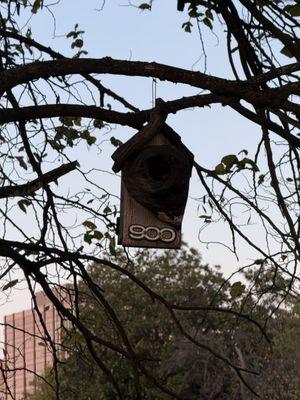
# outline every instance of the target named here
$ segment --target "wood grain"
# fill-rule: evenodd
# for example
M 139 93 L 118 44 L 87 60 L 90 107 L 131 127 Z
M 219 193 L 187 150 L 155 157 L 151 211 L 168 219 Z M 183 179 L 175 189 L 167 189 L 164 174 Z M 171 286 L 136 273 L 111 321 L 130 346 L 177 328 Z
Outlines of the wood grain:
M 120 227 L 118 243 L 124 246 L 129 247 L 165 248 L 179 249 L 181 245 L 181 228 L 172 226 L 172 225 L 158 219 L 154 213 L 144 207 L 130 196 L 122 178 L 121 191 L 121 204 Z M 175 240 L 169 243 L 164 242 L 160 240 L 155 241 L 151 241 L 144 239 L 137 240 L 130 237 L 129 232 L 129 227 L 133 225 L 141 225 L 147 227 L 152 226 L 159 229 L 168 228 L 172 229 L 176 234 Z M 168 140 L 162 135 L 157 135 L 148 143 L 151 145 L 160 145 L 169 144 Z

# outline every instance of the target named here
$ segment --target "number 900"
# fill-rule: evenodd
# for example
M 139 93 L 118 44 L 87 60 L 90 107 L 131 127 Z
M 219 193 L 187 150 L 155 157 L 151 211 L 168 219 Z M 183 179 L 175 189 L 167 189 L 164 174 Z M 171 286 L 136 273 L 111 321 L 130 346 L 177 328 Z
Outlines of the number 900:
M 169 243 L 174 241 L 176 237 L 176 233 L 174 229 L 170 228 L 160 228 L 152 226 L 144 227 L 145 226 L 134 224 L 136 225 L 131 225 L 129 228 L 129 236 L 131 239 L 138 240 L 142 240 L 144 239 L 150 241 L 155 241 L 160 240 L 164 242 Z

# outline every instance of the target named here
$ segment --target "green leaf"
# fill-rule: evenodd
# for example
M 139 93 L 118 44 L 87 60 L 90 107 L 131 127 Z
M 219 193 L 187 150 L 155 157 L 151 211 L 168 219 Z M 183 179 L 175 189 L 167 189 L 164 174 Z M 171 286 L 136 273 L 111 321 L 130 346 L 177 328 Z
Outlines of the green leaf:
M 59 121 L 64 125 L 69 127 L 73 126 L 73 122 L 74 118 L 72 117 L 59 117 Z
M 103 213 L 104 211 L 104 214 L 110 213 L 111 211 L 110 207 L 107 206 L 105 207 Z
M 212 20 L 214 19 L 211 9 L 207 9 L 205 13 L 206 17 Z
M 95 143 L 96 141 L 96 137 L 90 135 L 89 131 L 87 130 L 85 130 L 80 133 L 81 138 L 85 139 L 89 145 L 91 145 Z
M 196 8 L 191 8 L 188 14 L 191 18 L 199 18 L 197 17 L 204 15 L 201 13 L 197 12 Z
M 43 3 L 43 1 L 41 0 L 35 0 L 31 10 L 31 12 L 35 14 L 36 12 L 37 14 L 38 9 L 42 7 Z
M 189 21 L 187 22 L 186 22 L 182 24 L 182 28 L 184 28 L 184 31 L 190 33 L 191 33 L 191 27 L 193 26 L 191 22 Z
M 28 207 L 31 203 L 31 201 L 26 199 L 22 199 L 24 200 L 19 200 L 18 203 L 19 208 L 25 213 L 27 213 L 27 208 L 25 207 Z
M 263 259 L 259 259 L 255 260 L 254 264 L 259 265 L 260 265 L 264 264 L 265 260 Z
M 122 145 L 123 144 L 122 141 L 119 140 L 114 137 L 111 137 L 110 140 L 111 144 L 115 147 L 118 147 Z
M 68 127 L 65 127 L 61 126 L 63 127 L 58 127 L 56 128 L 56 132 L 62 137 L 64 136 L 68 138 L 73 140 L 79 137 L 79 133 L 76 129 Z
M 291 15 L 295 17 L 299 17 L 300 15 L 300 5 L 296 4 L 297 5 L 286 5 L 288 6 L 284 7 L 284 10 L 290 14 Z
M 244 285 L 239 281 L 237 282 L 236 282 L 231 286 L 230 293 L 232 298 L 234 299 L 241 296 L 244 293 L 245 289 L 245 285 Z
M 28 169 L 27 165 L 24 160 L 23 156 L 19 156 L 15 157 L 19 163 L 20 167 L 21 167 L 26 170 Z
M 206 17 L 201 21 L 212 30 L 213 28 L 213 26 L 211 20 L 208 18 Z
M 81 117 L 74 117 L 73 121 L 76 126 L 81 126 Z
M 86 55 L 89 53 L 85 50 L 81 50 L 77 52 L 73 57 L 74 58 L 78 58 L 82 55 Z
M 225 164 L 228 170 L 234 165 L 238 163 L 239 161 L 236 155 L 232 154 L 230 155 L 224 156 L 221 161 L 224 165 Z
M 87 220 L 85 221 L 84 221 L 82 225 L 83 225 L 87 228 L 91 230 L 97 229 L 96 228 L 97 226 L 92 222 L 88 220 Z
M 259 176 L 258 181 L 258 185 L 260 185 L 264 182 L 265 176 L 264 174 L 263 174 Z
M 286 46 L 282 48 L 280 52 L 284 55 L 290 58 L 293 58 L 294 56 L 291 51 L 287 46 Z
M 89 146 L 90 145 L 91 145 L 95 143 L 96 141 L 96 137 L 92 136 L 90 136 L 86 139 Z
M 59 142 L 54 140 L 48 140 L 49 145 L 50 144 L 53 149 L 57 150 L 61 150 L 65 148 L 65 146 Z
M 246 169 L 250 169 L 255 172 L 258 172 L 259 170 L 259 168 L 256 163 L 252 160 L 248 158 L 243 158 L 245 159 L 240 160 L 237 165 L 238 165 L 238 171 L 240 171 Z M 248 168 L 247 166 L 248 164 Z
M 221 175 L 225 173 L 225 168 L 223 164 L 221 163 L 219 164 L 215 167 L 215 170 L 214 170 L 217 175 Z
M 94 127 L 97 128 L 102 129 L 104 126 L 104 122 L 102 120 L 96 119 L 95 119 L 93 123 Z
M 19 281 L 18 279 L 14 279 L 3 286 L 2 291 L 4 291 L 15 286 Z
M 103 235 L 100 231 L 96 230 L 95 229 L 93 237 L 96 239 L 101 240 L 103 237 Z
M 77 39 L 71 44 L 71 48 L 74 49 L 75 47 L 77 48 L 81 48 L 83 45 L 83 40 L 78 38 L 79 39 Z
M 248 158 L 244 158 L 242 161 L 245 163 L 250 165 L 252 170 L 255 172 L 258 172 L 259 170 L 259 169 L 256 163 L 252 160 Z
M 300 15 L 300 5 L 296 5 L 292 6 L 290 10 L 290 14 L 295 17 L 299 17 Z
M 84 236 L 84 241 L 89 244 L 91 244 L 92 240 L 92 235 L 88 233 L 85 233 Z
M 116 256 L 116 252 L 115 248 L 116 244 L 115 243 L 115 239 L 113 236 L 111 239 L 110 237 L 109 249 L 110 253 L 112 256 Z
M 151 5 L 147 3 L 143 3 L 141 4 L 140 4 L 138 8 L 142 10 L 151 10 Z
M 74 37 L 75 37 L 76 33 L 75 31 L 70 31 L 66 36 L 67 38 Z

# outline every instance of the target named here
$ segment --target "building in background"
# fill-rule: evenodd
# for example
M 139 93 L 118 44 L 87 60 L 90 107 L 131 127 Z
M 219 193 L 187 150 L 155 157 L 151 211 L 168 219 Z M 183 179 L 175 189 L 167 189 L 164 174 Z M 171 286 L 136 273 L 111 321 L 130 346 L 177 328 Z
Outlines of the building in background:
M 6 399 L 5 390 L 3 374 L 2 370 L 3 371 L 2 367 L 4 364 L 4 362 L 1 358 L 0 360 L 0 369 L 1 367 L 0 372 L 0 400 L 4 400 Z
M 3 391 L 5 400 L 10 400 L 14 398 L 17 400 L 26 399 L 26 395 L 34 393 L 36 389 L 36 383 L 39 375 L 43 375 L 47 366 L 53 365 L 53 342 L 57 353 L 61 351 L 60 347 L 62 330 L 62 321 L 57 311 L 50 301 L 42 292 L 38 292 L 36 296 L 37 307 L 39 312 L 32 309 L 4 316 L 4 370 L 6 370 L 6 383 Z M 46 330 L 41 322 L 41 316 L 46 328 Z M 61 300 L 65 303 L 65 299 Z

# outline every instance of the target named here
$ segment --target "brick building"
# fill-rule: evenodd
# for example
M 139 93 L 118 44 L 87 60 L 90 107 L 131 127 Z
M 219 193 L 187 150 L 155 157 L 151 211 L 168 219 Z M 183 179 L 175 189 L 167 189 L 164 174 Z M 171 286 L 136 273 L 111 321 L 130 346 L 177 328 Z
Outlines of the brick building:
M 6 372 L 7 389 L 4 388 L 4 399 L 9 400 L 14 399 L 19 400 L 26 399 L 26 394 L 31 394 L 35 392 L 38 376 L 44 373 L 47 366 L 51 366 L 53 362 L 53 351 L 49 340 L 41 323 L 37 312 L 31 309 L 4 316 L 4 361 Z M 61 342 L 61 319 L 56 310 L 49 300 L 42 291 L 36 294 L 37 305 L 42 317 L 52 342 L 56 344 L 56 349 L 60 352 L 59 345 Z

